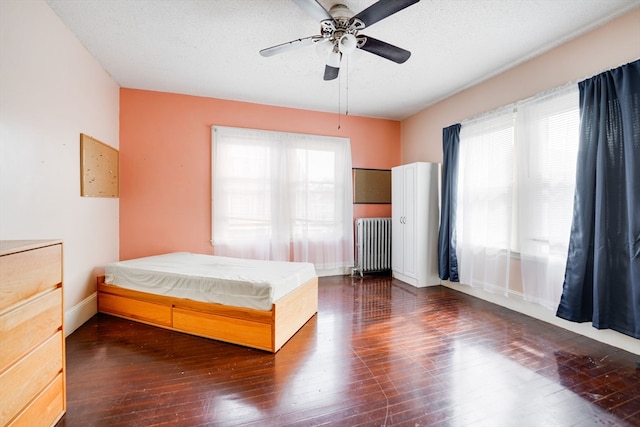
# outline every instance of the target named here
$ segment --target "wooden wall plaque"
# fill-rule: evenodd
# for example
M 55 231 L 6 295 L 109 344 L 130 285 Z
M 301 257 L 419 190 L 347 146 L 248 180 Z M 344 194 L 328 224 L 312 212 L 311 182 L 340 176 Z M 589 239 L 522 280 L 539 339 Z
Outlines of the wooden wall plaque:
M 118 150 L 87 135 L 81 133 L 80 138 L 81 164 L 81 196 L 88 197 L 110 197 L 115 198 L 119 196 L 119 155 Z

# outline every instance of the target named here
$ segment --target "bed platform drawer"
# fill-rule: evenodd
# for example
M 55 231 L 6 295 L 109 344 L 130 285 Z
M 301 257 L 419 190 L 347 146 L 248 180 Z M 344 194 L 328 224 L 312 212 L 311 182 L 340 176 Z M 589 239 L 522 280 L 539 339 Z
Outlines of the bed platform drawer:
M 273 351 L 272 337 L 273 337 L 271 324 L 249 321 L 231 317 L 221 316 L 209 313 L 187 310 L 175 307 L 174 312 L 173 326 L 175 330 L 187 332 L 197 335 L 218 340 L 252 347 L 269 351 Z
M 157 303 L 145 301 L 104 293 L 98 298 L 98 311 L 109 314 L 161 326 L 168 327 L 172 327 L 172 310 L 171 306 Z

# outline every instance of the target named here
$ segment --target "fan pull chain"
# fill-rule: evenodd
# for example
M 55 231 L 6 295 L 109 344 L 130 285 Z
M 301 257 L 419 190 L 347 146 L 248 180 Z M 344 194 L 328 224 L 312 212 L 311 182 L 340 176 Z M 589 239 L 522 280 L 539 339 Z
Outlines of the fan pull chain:
M 341 101 L 342 97 L 341 92 L 343 75 L 345 75 L 345 116 L 349 116 L 349 78 L 348 74 L 349 70 L 349 60 L 347 55 L 342 57 L 344 61 L 341 64 L 341 71 L 338 75 L 338 125 L 337 129 L 340 130 L 341 128 L 341 117 L 342 113 L 341 108 Z
M 344 73 L 339 73 L 338 76 L 338 125 L 337 129 L 340 130 L 341 128 L 341 86 L 342 74 Z
M 345 104 L 346 102 L 345 109 L 345 115 L 348 116 L 349 114 L 349 57 L 347 54 L 345 63 L 346 67 L 345 71 L 346 77 L 345 76 L 346 85 Z

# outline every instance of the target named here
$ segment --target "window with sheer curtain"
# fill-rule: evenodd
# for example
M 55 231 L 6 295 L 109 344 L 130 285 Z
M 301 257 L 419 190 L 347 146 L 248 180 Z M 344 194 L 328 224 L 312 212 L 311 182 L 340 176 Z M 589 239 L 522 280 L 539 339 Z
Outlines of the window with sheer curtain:
M 469 123 L 462 123 L 460 134 L 460 144 L 458 177 L 457 235 L 458 241 L 457 252 L 460 269 L 460 282 L 473 286 L 480 286 L 489 291 L 507 291 L 512 243 L 513 196 L 514 190 L 514 142 L 513 109 L 508 108 L 493 113 Z
M 553 310 L 557 306 L 561 293 L 571 225 L 579 131 L 578 88 L 572 85 L 517 103 L 462 124 L 460 134 L 457 223 L 460 282 L 473 286 L 480 286 L 487 290 L 507 294 L 511 273 L 511 259 L 520 256 L 524 298 Z
M 315 265 L 319 275 L 348 274 L 353 266 L 353 225 L 350 140 L 343 138 L 215 126 L 212 129 L 212 240 L 217 255 L 258 259 L 311 262 Z

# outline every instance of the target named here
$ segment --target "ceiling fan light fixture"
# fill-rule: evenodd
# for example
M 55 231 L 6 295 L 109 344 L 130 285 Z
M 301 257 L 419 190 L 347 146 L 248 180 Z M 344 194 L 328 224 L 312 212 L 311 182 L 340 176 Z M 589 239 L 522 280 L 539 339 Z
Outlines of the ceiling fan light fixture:
M 346 54 L 350 54 L 355 50 L 357 46 L 357 42 L 356 37 L 352 34 L 345 34 L 340 38 L 338 46 L 341 53 Z
M 333 43 L 328 38 L 324 38 L 316 43 L 316 52 L 320 58 L 322 58 L 325 63 L 327 59 L 330 54 L 333 50 Z
M 331 66 L 329 67 L 339 68 L 340 64 L 341 56 L 340 52 L 332 51 L 328 56 L 326 60 L 326 65 Z

